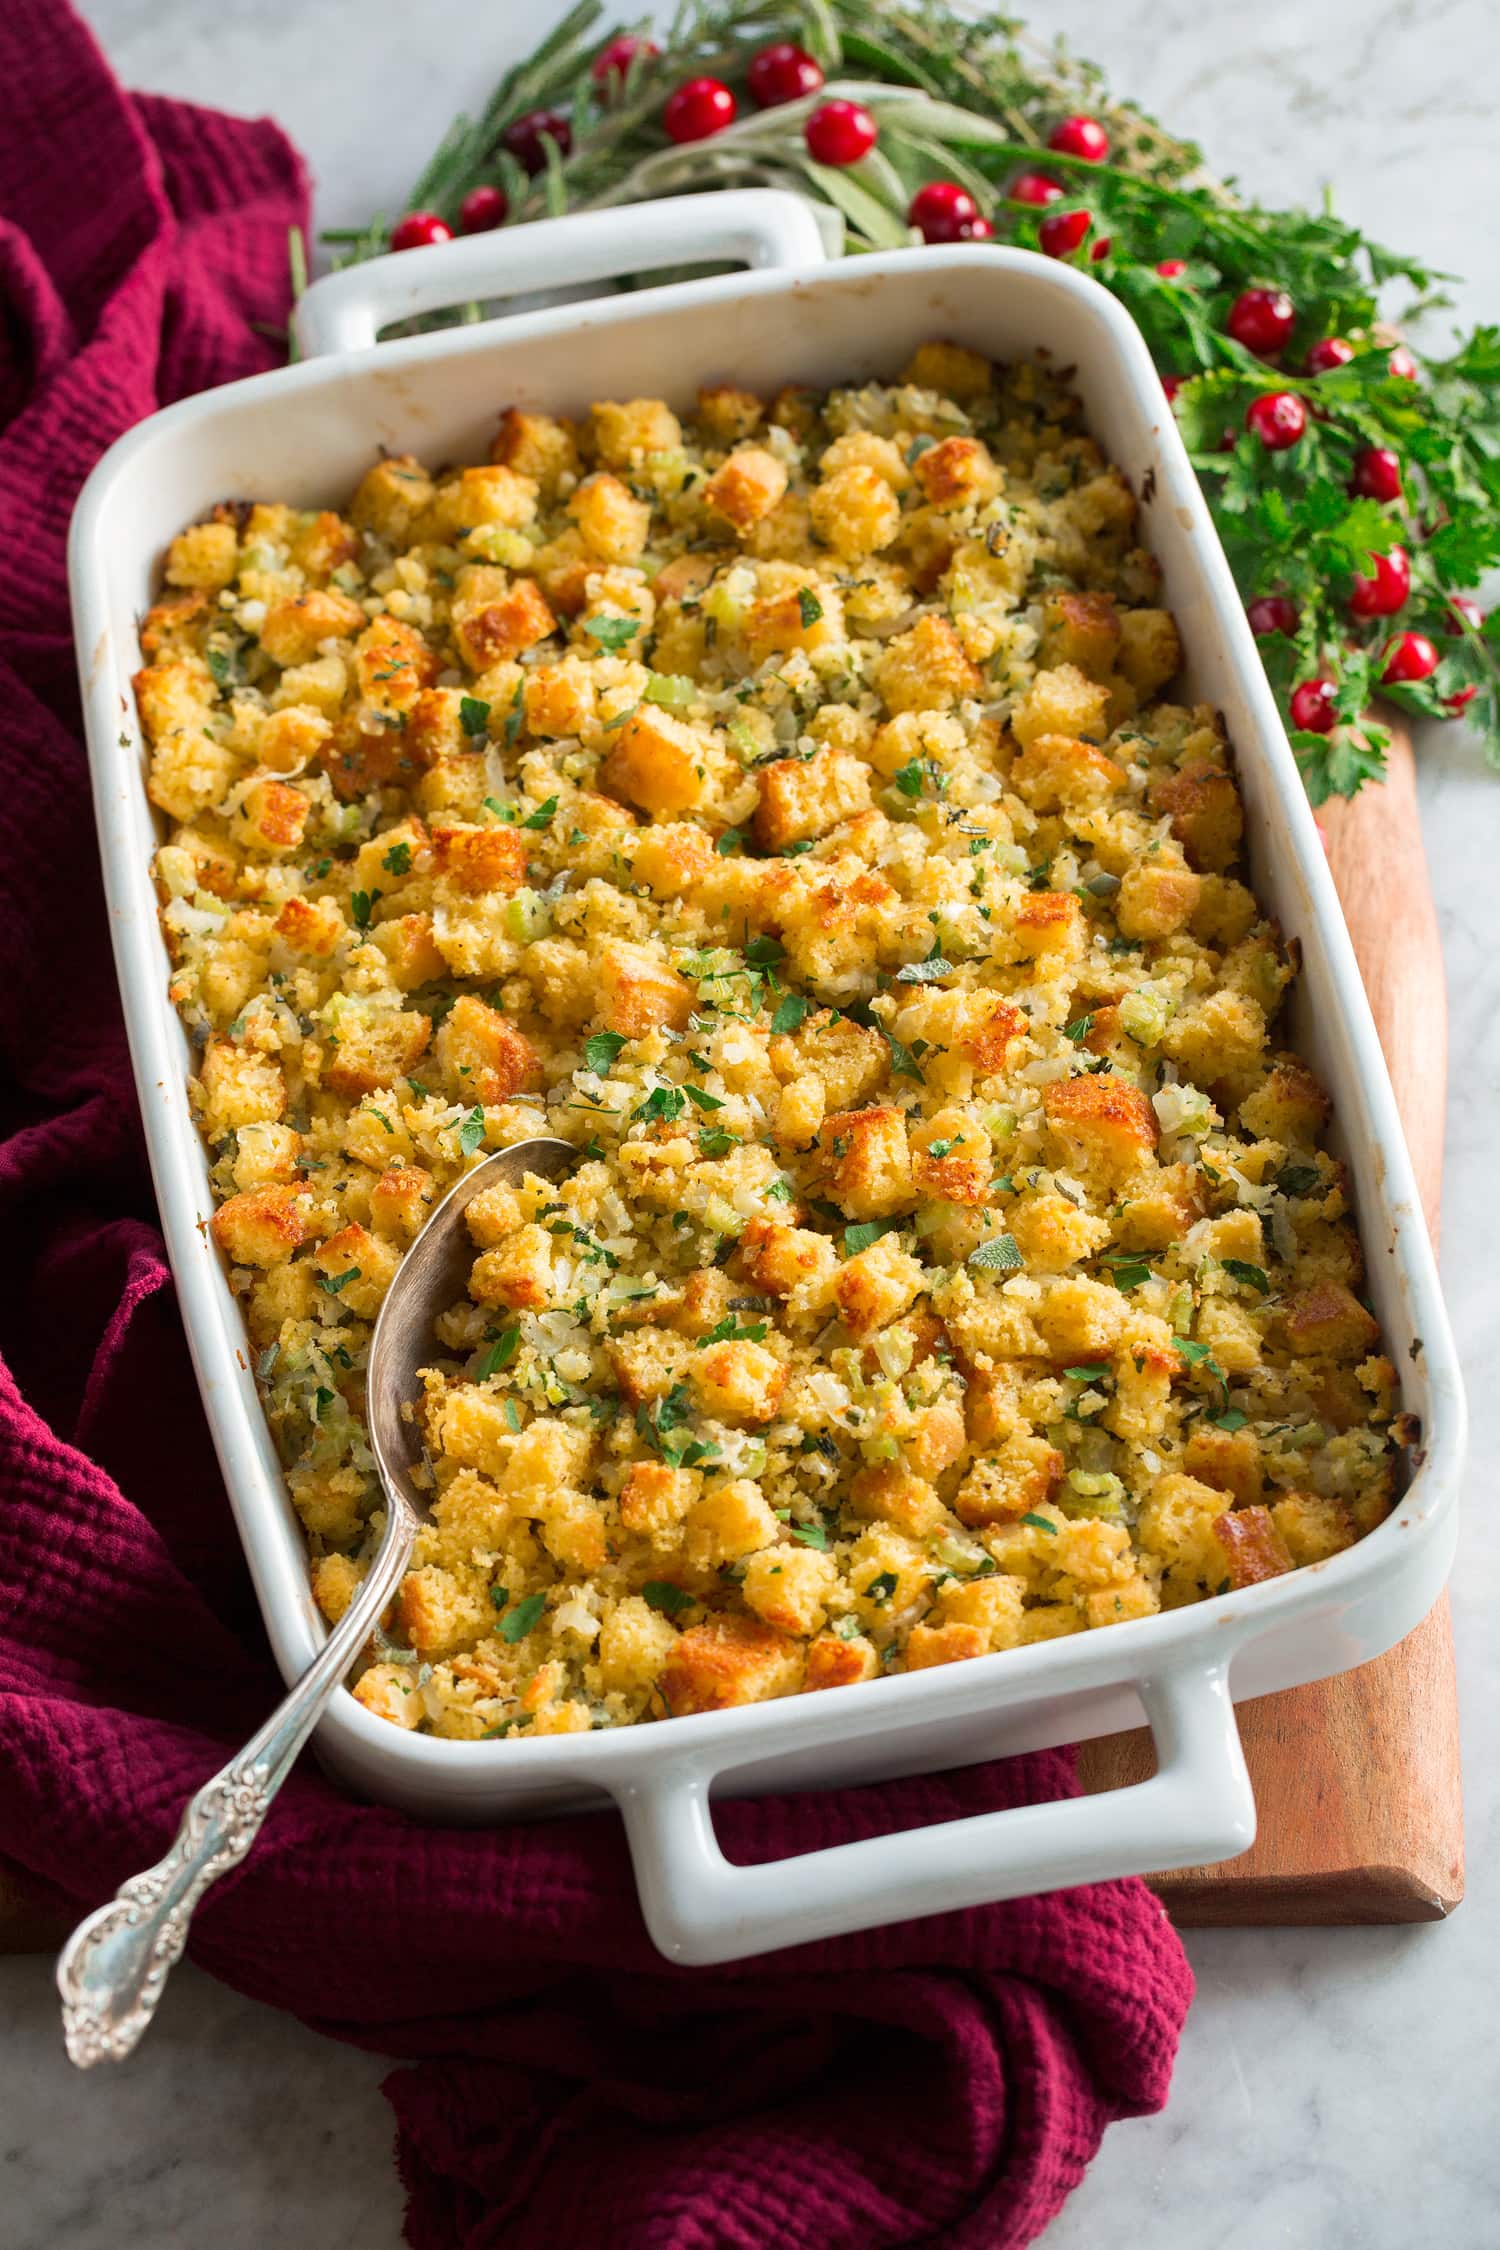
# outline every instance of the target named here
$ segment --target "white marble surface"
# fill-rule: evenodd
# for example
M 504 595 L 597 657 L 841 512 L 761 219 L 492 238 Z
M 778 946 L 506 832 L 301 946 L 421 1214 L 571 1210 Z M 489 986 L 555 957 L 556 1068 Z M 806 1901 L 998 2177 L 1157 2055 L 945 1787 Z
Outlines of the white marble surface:
M 1046 2243 L 1055 2250 L 1150 2240 L 1156 2250 L 1390 2250 L 1438 2241 L 1473 2250 L 1500 2243 L 1500 2045 L 1493 2030 L 1500 1901 L 1500 1654 L 1491 1625 L 1500 1591 L 1486 1466 L 1500 1454 L 1500 1324 L 1492 1278 L 1500 1262 L 1493 1181 L 1500 975 L 1492 926 L 1500 784 L 1452 731 L 1422 745 L 1424 815 L 1450 970 L 1454 1043 L 1443 1264 L 1472 1390 L 1475 1468 L 1455 1590 L 1469 1802 L 1470 1897 L 1450 1924 L 1408 1931 L 1201 1933 L 1188 1942 L 1200 1983 L 1167 2113 L 1117 2130 Z M 48 1962 L 0 1961 L 0 2237 L 10 2250 L 251 2249 L 272 2235 L 292 2245 L 398 2250 L 401 2214 L 378 2064 L 180 1969 L 151 2040 L 126 2072 L 82 2081 L 62 2061 Z M 1471 317 L 1500 317 L 1500 239 L 1489 213 L 1500 22 L 1491 0 L 1267 0 L 1057 0 L 1045 20 L 1266 199 L 1311 198 L 1332 178 L 1343 208 L 1378 235 L 1468 277 L 1459 299 Z M 128 83 L 283 120 L 314 163 L 324 224 L 392 209 L 454 108 L 479 101 L 508 57 L 561 14 L 560 0 L 423 0 L 216 0 L 83 0 L 83 9 Z

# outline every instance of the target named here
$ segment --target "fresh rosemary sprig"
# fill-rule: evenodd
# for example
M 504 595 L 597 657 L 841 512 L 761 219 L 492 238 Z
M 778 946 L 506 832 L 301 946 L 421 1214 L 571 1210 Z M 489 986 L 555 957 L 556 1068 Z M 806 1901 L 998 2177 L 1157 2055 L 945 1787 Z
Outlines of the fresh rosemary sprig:
M 591 66 L 621 33 L 648 40 L 652 21 L 605 22 L 605 0 L 580 0 L 544 43 L 504 79 L 478 119 L 458 118 L 413 190 L 411 203 L 457 225 L 463 198 L 478 185 L 498 186 L 508 202 L 507 222 L 746 182 L 792 186 L 819 205 L 831 240 L 849 252 L 919 243 L 906 215 L 914 191 L 940 178 L 967 190 L 998 238 L 1036 249 L 1048 217 L 1086 210 L 1091 224 L 1071 257 L 1133 313 L 1162 372 L 1245 600 L 1264 629 L 1268 596 L 1276 623 L 1258 642 L 1314 803 L 1353 792 L 1383 771 L 1387 735 L 1368 715 L 1377 692 L 1417 715 L 1466 718 L 1500 768 L 1500 612 L 1486 621 L 1462 595 L 1500 562 L 1500 328 L 1480 327 L 1443 359 L 1391 351 L 1395 336 L 1381 326 L 1381 291 L 1399 281 L 1414 295 L 1395 315 L 1404 325 L 1443 304 L 1440 275 L 1369 240 L 1332 211 L 1271 210 L 1242 200 L 1207 174 L 1200 150 L 1108 93 L 1098 69 L 1062 51 L 1033 47 L 1007 17 L 959 17 L 930 0 L 683 0 L 656 53 L 641 46 L 624 69 L 596 80 Z M 835 92 L 859 99 L 880 127 L 876 147 L 845 168 L 814 162 L 802 134 L 808 113 Z M 677 146 L 661 127 L 662 104 L 675 86 L 700 75 L 724 80 L 741 98 L 738 121 L 711 138 Z M 816 59 L 830 83 L 808 98 L 757 111 L 744 97 L 751 59 L 777 40 L 794 40 Z M 1287 293 L 1296 323 L 1273 365 L 1233 339 L 1226 322 L 1241 291 L 1263 287 Z M 1356 582 L 1396 546 L 1409 557 L 1410 592 L 1399 607 L 1377 617 L 1350 612 Z M 543 139 L 544 167 L 531 177 L 505 143 L 508 128 L 538 109 L 566 115 L 571 147 Z M 1060 118 L 1085 111 L 1109 134 L 1109 160 L 1094 163 L 1045 145 Z M 1255 401 L 1287 394 L 1305 417 L 1295 441 L 1273 451 L 1253 427 Z M 1019 167 L 1044 170 L 1065 192 L 1046 209 L 1009 198 Z M 384 220 L 333 240 L 345 264 L 386 250 Z M 1308 348 L 1335 336 L 1354 348 L 1341 363 L 1306 372 Z M 1378 450 L 1395 497 L 1361 491 L 1361 463 Z M 1391 651 L 1416 637 L 1407 668 L 1424 676 L 1390 678 Z

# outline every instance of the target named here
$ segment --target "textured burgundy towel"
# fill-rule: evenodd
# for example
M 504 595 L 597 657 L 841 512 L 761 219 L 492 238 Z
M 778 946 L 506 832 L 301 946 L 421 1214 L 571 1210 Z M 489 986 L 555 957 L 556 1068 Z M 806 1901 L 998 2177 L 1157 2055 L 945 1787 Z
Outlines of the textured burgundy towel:
M 296 154 L 276 129 L 121 93 L 78 22 L 48 0 L 10 0 L 0 19 L 7 129 L 0 146 L 0 861 L 0 1032 L 5 1070 L 0 1220 L 8 1253 L 0 1336 L 0 1851 L 86 1906 L 165 1846 L 185 1798 L 268 1708 L 277 1692 L 196 1399 L 152 1209 L 98 894 L 63 585 L 65 523 L 81 480 L 106 443 L 159 404 L 273 361 L 264 331 L 286 318 L 286 227 L 304 217 L 305 183 Z M 486 1833 L 439 1832 L 344 1800 L 308 1765 L 286 1790 L 255 1853 L 200 1910 L 192 1951 L 227 1982 L 409 2064 L 390 2078 L 415 2246 L 642 2250 L 837 2250 L 932 2242 L 994 2250 L 1032 2240 L 1079 2177 L 1107 2123 L 1162 2103 L 1191 1978 L 1159 1906 L 1133 1881 L 922 1922 L 713 1972 L 670 1970 L 644 1937 L 618 1822 L 611 1814 Z M 1068 1793 L 1070 1761 L 1055 1753 L 883 1789 L 732 1806 L 721 1822 L 732 1855 L 767 1859 L 880 1830 Z

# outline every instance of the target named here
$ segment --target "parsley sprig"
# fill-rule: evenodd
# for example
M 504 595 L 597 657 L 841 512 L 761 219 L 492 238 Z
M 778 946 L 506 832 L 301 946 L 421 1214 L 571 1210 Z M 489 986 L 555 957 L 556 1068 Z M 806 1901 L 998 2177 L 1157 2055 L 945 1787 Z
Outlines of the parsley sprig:
M 1086 207 L 1094 223 L 1071 259 L 1129 306 L 1164 376 L 1246 603 L 1277 594 L 1296 604 L 1295 629 L 1268 634 L 1259 645 L 1289 727 L 1294 685 L 1314 677 L 1331 682 L 1336 725 L 1328 735 L 1290 729 L 1311 798 L 1350 794 L 1383 771 L 1387 734 L 1368 716 L 1376 687 L 1413 715 L 1466 718 L 1500 768 L 1500 614 L 1475 626 L 1451 602 L 1500 562 L 1500 326 L 1476 329 L 1444 356 L 1413 357 L 1414 379 L 1393 369 L 1384 317 L 1406 322 L 1442 303 L 1439 276 L 1417 258 L 1383 248 L 1328 208 L 1310 212 L 1248 203 L 1208 176 L 1200 151 L 1109 94 L 1095 66 L 1033 42 L 999 13 L 969 20 L 930 0 L 681 0 L 657 52 L 640 50 L 626 73 L 595 82 L 589 66 L 622 28 L 601 0 L 580 0 L 475 116 L 457 118 L 412 191 L 409 205 L 456 217 L 474 185 L 497 184 L 509 199 L 507 223 L 753 180 L 790 186 L 831 209 L 849 252 L 911 245 L 905 210 L 912 192 L 930 178 L 952 178 L 972 193 L 1000 239 L 1035 248 L 1045 212 L 1008 198 L 1017 170 L 1039 160 L 1066 190 L 1053 212 Z M 834 94 L 842 72 L 878 120 L 879 144 L 860 164 L 838 170 L 811 161 L 801 133 L 811 99 L 758 111 L 744 93 L 750 58 L 775 39 L 793 39 L 818 58 Z M 741 96 L 738 123 L 705 141 L 675 147 L 661 128 L 662 103 L 675 85 L 702 72 L 727 81 Z M 1226 333 L 1228 307 L 1249 286 L 1283 288 L 1297 307 L 1297 328 L 1275 366 L 1254 357 Z M 1354 577 L 1396 542 L 1411 555 L 1412 594 L 1396 618 L 1353 619 L 1347 603 Z M 1315 409 L 1298 444 L 1273 454 L 1244 426 L 1247 406 L 1269 390 L 1292 390 Z M 538 107 L 566 110 L 572 142 L 566 155 L 548 137 L 546 166 L 530 178 L 503 143 L 507 126 Z M 1109 161 L 1095 165 L 1043 147 L 1058 118 L 1083 109 L 1098 117 L 1111 138 Z M 1399 630 L 1426 635 L 1442 660 L 1421 682 L 1381 686 L 1387 641 Z M 1399 461 L 1402 496 L 1388 503 L 1350 494 L 1355 454 L 1387 447 Z M 345 264 L 386 251 L 387 221 L 328 236 Z M 1333 335 L 1356 347 L 1348 363 L 1312 375 L 1303 370 L 1308 346 Z M 603 646 L 624 647 L 636 626 L 609 617 L 587 625 Z M 1406 303 L 1386 303 L 1393 284 L 1405 285 Z

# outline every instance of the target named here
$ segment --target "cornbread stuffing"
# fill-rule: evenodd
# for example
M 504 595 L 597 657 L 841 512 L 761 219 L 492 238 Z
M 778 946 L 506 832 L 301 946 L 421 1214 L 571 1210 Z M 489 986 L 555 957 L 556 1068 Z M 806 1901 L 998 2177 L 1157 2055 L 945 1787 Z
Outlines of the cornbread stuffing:
M 1396 1406 L 1319 1085 L 1274 1031 L 1293 965 L 1241 876 L 1241 805 L 1215 712 L 1165 701 L 1181 654 L 1131 495 L 1054 377 L 932 342 L 889 384 L 763 399 L 729 386 L 703 391 L 686 421 L 659 398 L 599 402 L 577 423 L 508 408 L 486 464 L 440 469 L 403 455 L 373 463 L 342 513 L 228 503 L 173 541 L 135 686 L 169 838 L 155 860 L 176 1001 L 198 1049 L 192 1094 L 220 1199 L 211 1224 L 244 1312 L 324 1614 L 344 1611 L 377 1541 L 382 1504 L 361 1419 L 365 1354 L 380 1301 L 436 1198 L 489 1152 L 543 1131 L 580 1149 L 572 1175 L 479 1195 L 469 1296 L 440 1319 L 421 1401 L 433 1518 L 354 1692 L 393 1724 L 457 1738 L 573 1732 L 822 1689 L 1137 1619 L 1325 1559 L 1371 1530 L 1392 1504 Z

